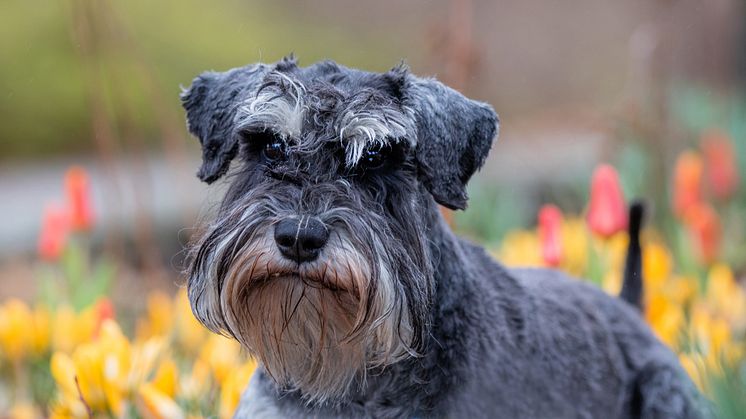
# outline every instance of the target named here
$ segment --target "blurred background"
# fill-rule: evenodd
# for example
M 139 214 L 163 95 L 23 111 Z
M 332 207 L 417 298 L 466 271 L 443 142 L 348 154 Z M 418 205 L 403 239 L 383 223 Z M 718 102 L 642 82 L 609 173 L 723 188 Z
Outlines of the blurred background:
M 198 73 L 207 70 L 224 70 L 254 62 L 273 62 L 293 51 L 304 66 L 325 58 L 368 70 L 384 71 L 404 60 L 415 74 L 435 76 L 468 96 L 491 103 L 501 116 L 501 134 L 483 171 L 472 181 L 470 209 L 450 216 L 456 229 L 511 259 L 525 260 L 506 250 L 506 237 L 516 240 L 515 231 L 531 232 L 544 205 L 551 203 L 570 218 L 584 215 L 591 195 L 589 184 L 594 169 L 602 162 L 615 167 L 625 197 L 644 197 L 650 205 L 652 225 L 671 260 L 671 273 L 694 276 L 703 294 L 714 263 L 727 265 L 738 294 L 746 270 L 746 195 L 736 179 L 746 174 L 746 4 L 739 0 L 566 0 L 562 2 L 531 0 L 434 0 L 346 2 L 338 0 L 299 0 L 198 2 L 194 0 L 130 1 L 75 0 L 51 2 L 5 1 L 0 4 L 0 299 L 16 298 L 29 302 L 44 298 L 45 278 L 63 276 L 95 259 L 112 279 L 99 289 L 132 318 L 147 308 L 147 297 L 153 289 L 174 293 L 183 280 L 183 249 L 220 197 L 223 185 L 206 188 L 195 176 L 200 156 L 198 141 L 187 133 L 178 95 Z M 726 192 L 701 192 L 719 226 L 699 234 L 717 236 L 718 250 L 712 255 L 687 249 L 681 236 L 693 229 L 673 203 L 678 172 L 688 172 L 682 154 L 694 158 L 693 175 L 726 165 L 736 180 Z M 75 186 L 82 184 L 93 211 L 71 249 L 56 255 L 42 244 L 58 209 Z M 603 276 L 589 269 L 573 271 L 606 286 Z M 512 248 L 535 252 L 538 245 L 519 239 Z M 729 323 L 732 339 L 740 344 L 743 330 Z M 552 264 L 537 257 L 536 264 Z

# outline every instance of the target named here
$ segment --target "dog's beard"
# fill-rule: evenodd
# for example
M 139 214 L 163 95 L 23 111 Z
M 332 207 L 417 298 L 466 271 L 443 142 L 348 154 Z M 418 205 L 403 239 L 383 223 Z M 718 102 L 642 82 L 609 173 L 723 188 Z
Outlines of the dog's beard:
M 195 314 L 204 324 L 214 331 L 230 333 L 262 363 L 267 373 L 281 386 L 290 390 L 298 390 L 309 403 L 333 402 L 344 397 L 357 385 L 364 386 L 369 368 L 382 367 L 417 353 L 413 348 L 413 331 L 406 299 L 393 275 L 394 271 L 381 242 L 372 236 L 373 245 L 362 250 L 345 230 L 335 230 L 319 258 L 315 261 L 298 265 L 281 257 L 269 233 L 270 228 L 258 227 L 244 243 L 240 243 L 243 230 L 239 229 L 214 238 L 201 264 L 197 255 L 190 281 L 190 296 Z M 195 279 L 195 273 L 204 277 Z

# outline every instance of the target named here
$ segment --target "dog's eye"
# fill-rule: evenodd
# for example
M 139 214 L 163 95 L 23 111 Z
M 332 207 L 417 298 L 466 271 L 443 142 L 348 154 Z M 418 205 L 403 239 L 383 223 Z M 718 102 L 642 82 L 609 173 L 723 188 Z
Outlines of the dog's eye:
M 265 144 L 262 151 L 266 159 L 270 161 L 277 161 L 281 160 L 285 158 L 285 145 L 281 140 L 277 139 L 272 139 Z
M 369 148 L 364 151 L 359 163 L 364 169 L 373 170 L 382 167 L 385 163 L 390 150 L 388 147 L 376 147 L 372 148 Z
M 261 158 L 269 162 L 284 160 L 287 152 L 285 142 L 279 134 L 268 130 L 264 131 L 248 131 L 240 133 L 241 137 L 242 145 L 245 149 L 251 155 L 261 156 Z

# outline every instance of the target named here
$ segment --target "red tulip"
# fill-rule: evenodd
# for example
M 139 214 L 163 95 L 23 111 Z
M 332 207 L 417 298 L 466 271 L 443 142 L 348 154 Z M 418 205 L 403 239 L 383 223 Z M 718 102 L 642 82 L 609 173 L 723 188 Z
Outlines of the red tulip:
M 701 190 L 703 170 L 703 164 L 701 156 L 697 153 L 692 151 L 685 151 L 678 157 L 674 171 L 673 188 L 673 209 L 675 214 L 680 218 L 684 218 L 688 210 L 702 201 Z
M 561 229 L 563 216 L 559 208 L 553 205 L 544 205 L 539 212 L 538 217 L 539 236 L 542 248 L 542 256 L 545 263 L 549 266 L 556 267 L 560 264 L 562 257 L 562 244 Z
M 702 145 L 705 161 L 707 181 L 709 186 L 716 197 L 720 199 L 726 199 L 732 196 L 738 187 L 739 177 L 735 152 L 732 143 L 727 135 L 720 131 L 713 130 L 707 133 L 703 136 Z
M 70 218 L 68 212 L 61 206 L 57 204 L 49 204 L 45 209 L 42 224 L 42 229 L 39 237 L 38 246 L 38 252 L 41 258 L 48 261 L 56 261 L 62 253 L 66 244 L 67 238 L 70 228 Z
M 720 220 L 716 211 L 708 203 L 700 203 L 691 207 L 687 212 L 685 223 L 688 229 L 690 236 L 694 242 L 696 253 L 702 263 L 712 263 L 717 258 L 720 247 L 722 235 L 722 230 Z
M 71 211 L 72 228 L 77 231 L 83 231 L 88 230 L 93 226 L 94 216 L 90 190 L 90 185 L 88 176 L 86 172 L 83 168 L 75 166 L 70 168 L 65 175 L 65 188 L 67 200 Z
M 604 237 L 608 237 L 627 228 L 627 210 L 623 193 L 616 170 L 610 165 L 602 164 L 596 168 L 592 177 L 591 185 L 589 209 L 587 215 L 587 222 L 592 232 Z

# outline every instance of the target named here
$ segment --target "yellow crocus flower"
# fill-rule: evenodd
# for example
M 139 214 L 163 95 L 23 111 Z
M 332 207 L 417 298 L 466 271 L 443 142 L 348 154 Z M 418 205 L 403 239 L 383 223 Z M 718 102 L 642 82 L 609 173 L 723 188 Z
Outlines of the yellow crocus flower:
M 580 218 L 570 218 L 563 222 L 561 231 L 563 251 L 563 258 L 561 264 L 561 269 L 572 275 L 581 277 L 587 268 L 588 260 L 589 233 L 585 221 Z
M 32 351 L 36 356 L 40 356 L 49 350 L 51 330 L 50 326 L 52 321 L 49 309 L 44 306 L 40 305 L 35 307 L 32 314 L 33 318 L 33 325 L 31 339 L 31 347 Z
M 58 391 L 57 400 L 53 403 L 51 411 L 51 418 L 87 418 L 88 414 L 87 407 L 80 398 L 81 394 L 78 388 L 76 367 L 74 362 L 70 356 L 61 352 L 57 352 L 52 355 L 50 364 L 50 368 L 52 376 L 56 383 Z
M 661 289 L 668 279 L 671 273 L 672 265 L 671 256 L 667 249 L 659 243 L 655 242 L 647 243 L 643 248 L 643 259 L 642 263 L 643 269 L 643 279 L 646 292 L 657 292 Z
M 164 394 L 172 398 L 175 397 L 177 391 L 178 377 L 178 370 L 176 364 L 172 359 L 168 358 L 163 361 L 158 368 L 151 383 L 157 389 Z
M 232 417 L 238 405 L 242 393 L 248 384 L 250 379 L 256 368 L 256 364 L 252 359 L 241 366 L 241 367 L 232 369 L 222 383 L 219 404 L 219 417 L 224 419 Z
M 225 378 L 228 374 L 240 361 L 240 345 L 234 340 L 215 334 L 211 334 L 202 349 L 199 358 L 209 365 L 214 377 L 218 383 L 222 383 Z
M 165 336 L 171 333 L 173 329 L 174 317 L 174 309 L 172 299 L 167 293 L 160 291 L 155 291 L 149 295 L 147 299 L 146 316 L 138 321 L 137 330 L 137 334 L 138 340 L 144 340 L 151 337 L 160 336 Z
M 153 385 L 149 383 L 145 383 L 138 388 L 137 395 L 137 404 L 138 411 L 145 419 L 176 419 L 185 418 L 185 414 L 177 404 L 169 397 L 160 391 Z
M 678 345 L 678 341 L 685 319 L 684 314 L 680 306 L 674 304 L 665 296 L 661 294 L 655 294 L 648 301 L 646 307 L 645 318 L 658 337 L 671 348 L 676 348 Z
M 52 329 L 51 336 L 53 350 L 71 353 L 77 345 L 90 341 L 95 333 L 97 323 L 96 314 L 92 308 L 87 309 L 80 313 L 76 313 L 71 306 L 64 304 L 58 307 L 52 321 Z
M 498 256 L 502 262 L 509 266 L 542 266 L 543 262 L 541 255 L 541 248 L 538 235 L 534 232 L 523 230 L 507 233 L 502 243 Z
M 190 304 L 187 296 L 186 289 L 181 289 L 177 294 L 175 298 L 175 308 L 176 316 L 175 320 L 177 344 L 191 355 L 197 354 L 207 338 L 209 333 L 207 329 L 199 323 L 192 313 Z
M 28 306 L 23 302 L 17 299 L 11 299 L 4 304 L 0 309 L 0 358 L 4 358 L 14 363 L 21 362 L 28 354 L 31 344 L 31 336 L 28 332 L 29 327 L 32 323 L 32 313 Z
M 669 295 L 671 299 L 681 306 L 687 305 L 697 297 L 698 292 L 698 283 L 696 279 L 692 277 L 682 276 L 676 276 L 668 282 L 665 288 L 665 292 Z

